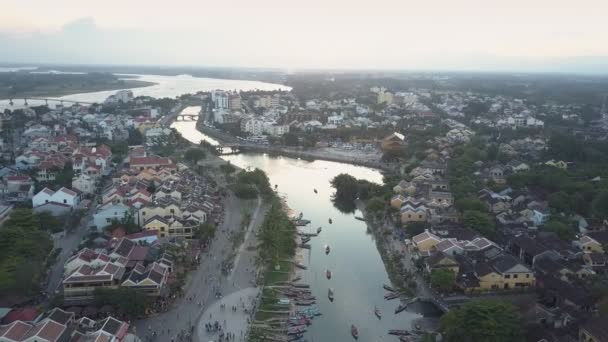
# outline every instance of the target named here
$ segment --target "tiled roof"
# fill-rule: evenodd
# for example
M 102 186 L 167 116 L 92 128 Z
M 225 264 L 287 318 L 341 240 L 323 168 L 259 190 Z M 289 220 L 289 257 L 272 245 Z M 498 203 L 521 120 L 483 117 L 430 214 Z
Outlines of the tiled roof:
M 21 341 L 32 327 L 30 324 L 25 323 L 21 321 L 15 321 L 7 325 L 0 326 L 0 337 L 16 341 Z

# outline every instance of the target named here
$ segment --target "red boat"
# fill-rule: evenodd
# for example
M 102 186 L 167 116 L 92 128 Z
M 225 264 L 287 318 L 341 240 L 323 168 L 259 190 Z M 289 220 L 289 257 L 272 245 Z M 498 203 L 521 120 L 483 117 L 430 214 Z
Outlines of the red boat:
M 330 270 L 326 270 L 326 275 L 327 279 L 331 279 L 332 274 Z
M 354 339 L 358 339 L 359 335 L 357 328 L 353 325 L 351 325 L 351 335 L 352 335 Z

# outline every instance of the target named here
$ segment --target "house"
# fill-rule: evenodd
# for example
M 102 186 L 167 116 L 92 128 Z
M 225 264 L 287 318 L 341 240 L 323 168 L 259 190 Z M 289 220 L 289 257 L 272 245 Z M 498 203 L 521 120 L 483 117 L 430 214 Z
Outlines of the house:
M 400 194 L 393 196 L 390 201 L 391 208 L 392 207 L 396 209 L 400 209 L 403 204 L 407 201 L 407 198 L 404 196 Z
M 490 290 L 495 290 L 532 287 L 535 283 L 535 276 L 532 270 L 520 263 L 518 259 L 512 256 L 505 254 L 501 254 L 491 259 L 477 259 L 475 258 L 464 261 L 467 267 L 459 276 L 458 285 L 466 292 L 474 292 Z
M 99 231 L 115 222 L 121 222 L 126 218 L 130 212 L 130 208 L 123 204 L 119 203 L 105 208 L 100 210 L 93 215 L 93 220 L 94 224 L 98 231 Z
M 556 167 L 562 169 L 566 169 L 568 168 L 568 164 L 566 162 L 562 161 L 548 160 L 550 161 L 545 162 L 544 164 L 548 166 Z
M 78 176 L 72 179 L 72 188 L 76 189 L 83 193 L 87 194 L 91 194 L 95 193 L 96 189 L 96 178 L 83 173 Z
M 418 204 L 407 202 L 400 208 L 400 215 L 402 223 L 406 224 L 410 222 L 426 222 L 430 217 L 430 210 L 423 204 Z
M 134 169 L 143 170 L 149 168 L 158 169 L 162 167 L 175 167 L 172 161 L 168 158 L 152 156 L 146 157 L 130 157 L 130 167 Z
M 35 208 L 44 204 L 49 203 L 56 203 L 65 204 L 73 208 L 79 205 L 81 199 L 79 194 L 72 190 L 63 187 L 58 190 L 54 191 L 48 188 L 45 188 L 32 197 L 32 206 Z
M 600 316 L 589 319 L 585 321 L 579 325 L 579 342 L 599 342 L 608 341 L 608 317 L 601 315 Z
M 69 214 L 73 209 L 70 205 L 61 203 L 53 202 L 49 202 L 33 208 L 33 212 L 37 214 L 42 213 L 48 213 L 55 217 L 62 216 Z
M 434 247 L 441 242 L 441 238 L 432 233 L 427 230 L 424 232 L 419 234 L 413 237 L 412 238 L 412 242 L 414 247 L 418 249 L 418 251 L 425 252 L 429 252 Z
M 583 256 L 584 264 L 593 269 L 598 269 L 605 270 L 606 267 L 608 263 L 608 256 L 604 254 L 592 252 L 593 253 L 585 253 Z
M 416 186 L 412 183 L 405 180 L 403 180 L 399 182 L 399 184 L 394 187 L 393 186 L 393 191 L 398 194 L 406 194 L 411 196 L 415 194 L 416 190 Z
M 396 132 L 395 132 L 381 140 L 381 147 L 383 151 L 394 151 L 398 150 L 404 146 L 405 144 L 405 139 L 404 135 Z
M 585 252 L 588 253 L 605 253 L 604 246 L 598 241 L 594 239 L 590 236 L 588 235 L 584 235 L 586 236 L 582 236 L 579 240 L 575 242 L 577 246 Z
M 443 253 L 437 253 L 432 255 L 424 260 L 426 269 L 429 273 L 433 270 L 443 269 L 447 269 L 452 271 L 456 276 L 459 272 L 460 266 L 458 262 L 451 256 Z
M 513 173 L 518 173 L 523 172 L 531 170 L 530 169 L 529 165 L 523 162 L 516 160 L 511 160 L 507 165 Z
M 166 284 L 169 271 L 167 267 L 160 263 L 154 262 L 146 268 L 141 264 L 137 264 L 126 278 L 121 285 L 123 287 L 130 287 L 130 288 L 142 291 L 149 296 L 160 296 Z
M 87 265 L 94 269 L 99 268 L 112 260 L 107 254 L 101 253 L 96 252 L 88 248 L 84 248 L 74 255 L 69 258 L 64 265 L 64 276 L 68 276 L 70 274 L 75 270 L 83 265 Z
M 11 176 L 6 176 L 4 180 L 1 184 L 2 194 L 3 199 L 8 202 L 23 202 L 29 200 L 31 200 L 34 194 L 34 183 L 32 179 L 28 176 L 24 175 L 13 175 Z
M 489 179 L 493 181 L 498 184 L 503 184 L 506 182 L 505 175 L 505 168 L 501 165 L 497 165 L 493 166 L 488 169 L 488 173 Z
M 83 303 L 90 303 L 94 298 L 95 290 L 100 288 L 115 289 L 119 287 L 122 278 L 125 272 L 125 265 L 118 261 L 113 262 L 109 262 L 99 267 L 95 268 L 88 265 L 82 265 L 76 269 L 63 280 L 63 289 L 64 303 L 74 304 Z

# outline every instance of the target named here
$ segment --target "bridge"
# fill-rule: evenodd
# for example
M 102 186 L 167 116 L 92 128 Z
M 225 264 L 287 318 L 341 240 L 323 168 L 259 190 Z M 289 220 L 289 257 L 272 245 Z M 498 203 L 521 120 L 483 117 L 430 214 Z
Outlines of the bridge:
M 181 114 L 177 116 L 176 117 L 176 121 L 197 121 L 199 117 L 199 114 Z
M 27 100 L 34 100 L 45 101 L 45 102 L 48 107 L 49 100 L 51 102 L 58 102 L 63 105 L 64 101 L 66 103 L 70 103 L 78 105 L 83 104 L 91 105 L 95 103 L 92 102 L 82 101 L 71 100 L 58 98 L 51 98 L 31 97 L 24 97 L 23 99 L 25 107 L 29 105 L 28 104 Z M 9 98 L 9 105 L 13 105 L 14 103 L 13 98 Z

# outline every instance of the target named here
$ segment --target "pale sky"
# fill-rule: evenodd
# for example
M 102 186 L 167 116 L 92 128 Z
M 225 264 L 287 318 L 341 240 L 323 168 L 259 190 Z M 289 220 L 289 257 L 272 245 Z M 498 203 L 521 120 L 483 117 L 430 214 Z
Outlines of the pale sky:
M 608 57 L 608 0 L 375 0 L 371 1 L 343 0 L 174 0 L 170 1 L 112 0 L 1 0 L 0 5 L 0 62 L 51 63 L 161 64 L 182 65 L 311 68 L 399 68 L 412 69 L 489 68 L 520 63 L 556 63 L 565 57 Z

